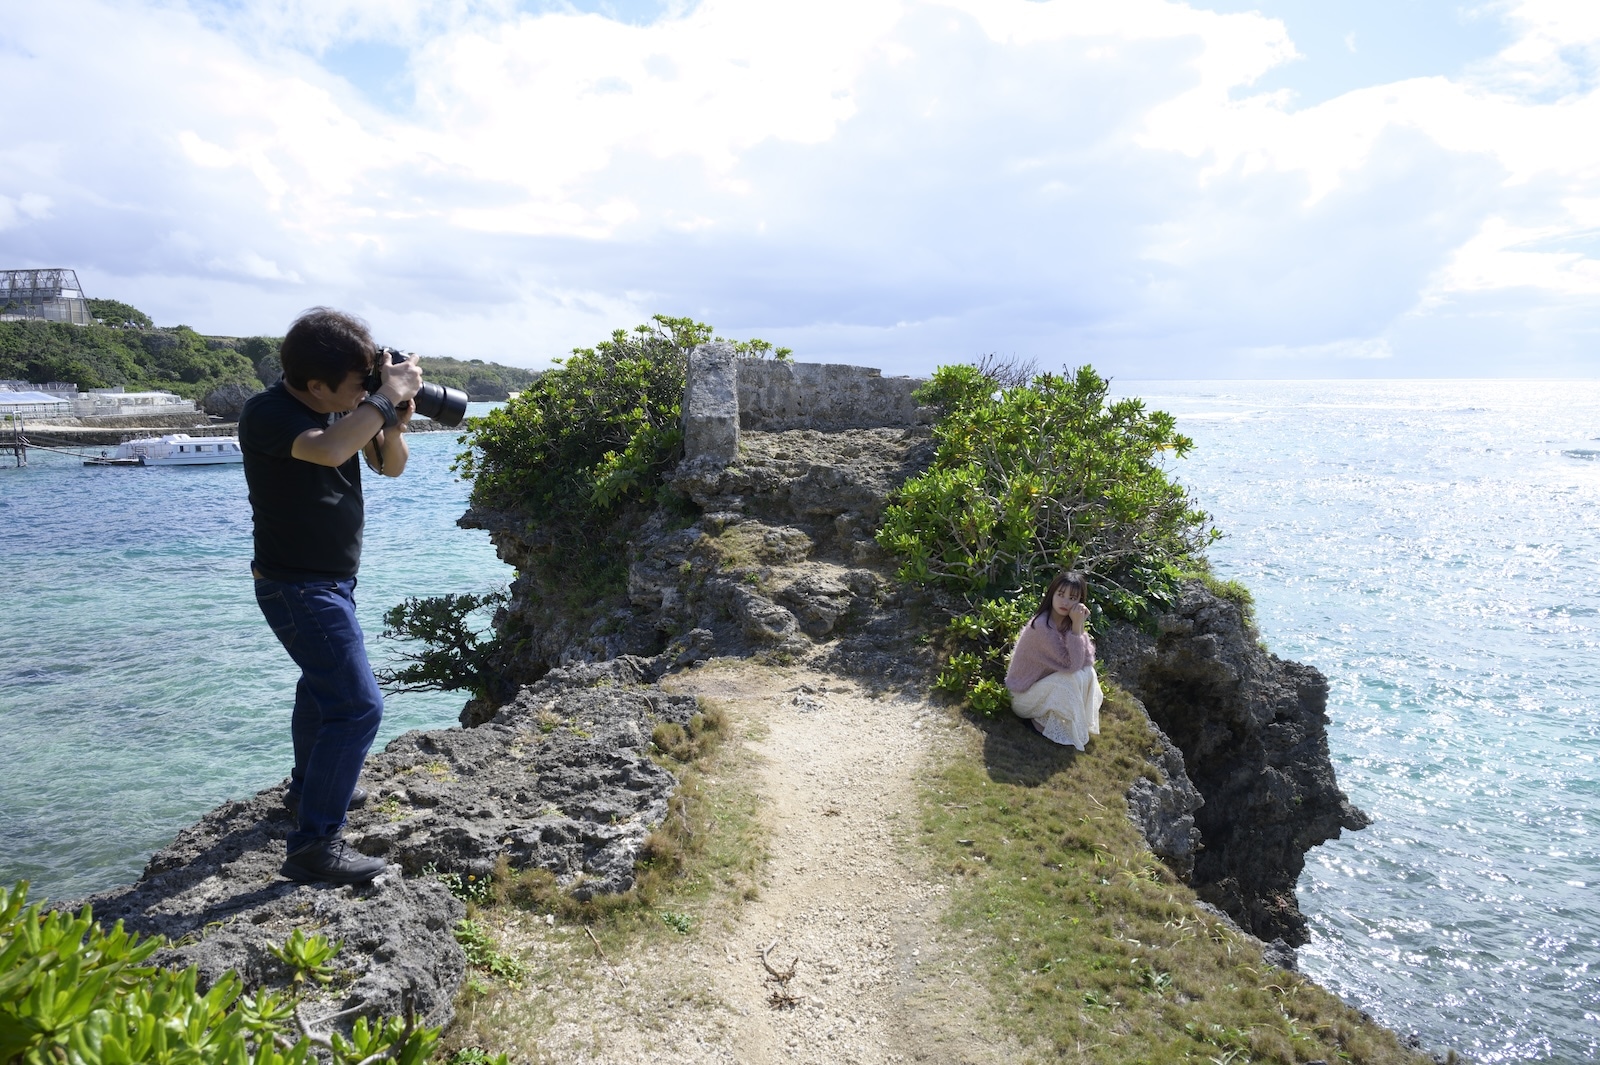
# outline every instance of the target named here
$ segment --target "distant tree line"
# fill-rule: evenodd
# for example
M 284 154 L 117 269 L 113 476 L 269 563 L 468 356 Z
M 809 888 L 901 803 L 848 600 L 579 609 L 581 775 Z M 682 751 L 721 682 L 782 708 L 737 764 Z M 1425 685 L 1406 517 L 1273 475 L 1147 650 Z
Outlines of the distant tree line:
M 101 324 L 82 326 L 34 320 L 0 322 L 0 378 L 35 382 L 66 381 L 85 389 L 125 386 L 129 391 L 164 390 L 199 401 L 229 385 L 228 392 L 257 391 L 280 378 L 279 337 L 223 337 L 202 335 L 184 325 L 156 328 L 149 316 L 130 305 L 113 300 L 89 300 L 90 311 Z M 473 401 L 505 400 L 510 392 L 522 390 L 538 377 L 538 371 L 471 360 L 424 356 L 421 363 L 428 380 L 466 391 Z

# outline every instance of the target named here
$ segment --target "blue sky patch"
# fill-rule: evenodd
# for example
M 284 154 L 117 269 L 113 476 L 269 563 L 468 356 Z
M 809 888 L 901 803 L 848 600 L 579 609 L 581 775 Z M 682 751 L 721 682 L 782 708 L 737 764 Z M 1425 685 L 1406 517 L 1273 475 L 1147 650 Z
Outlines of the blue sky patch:
M 1311 107 L 1353 90 L 1419 77 L 1458 74 L 1470 64 L 1494 56 L 1513 39 L 1504 18 L 1487 4 L 1469 4 L 1451 0 L 1204 0 L 1193 6 L 1224 13 L 1255 12 L 1282 21 L 1302 58 L 1280 65 L 1251 86 L 1238 90 L 1239 96 L 1287 88 L 1294 93 L 1294 107 Z

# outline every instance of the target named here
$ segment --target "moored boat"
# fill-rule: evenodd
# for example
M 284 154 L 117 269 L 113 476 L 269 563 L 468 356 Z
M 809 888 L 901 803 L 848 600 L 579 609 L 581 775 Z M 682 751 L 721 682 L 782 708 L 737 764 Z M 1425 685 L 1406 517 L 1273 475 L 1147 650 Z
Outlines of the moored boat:
M 192 437 L 187 434 L 179 433 L 125 441 L 114 450 L 85 460 L 84 465 L 101 466 L 166 466 L 241 463 L 243 458 L 237 437 Z

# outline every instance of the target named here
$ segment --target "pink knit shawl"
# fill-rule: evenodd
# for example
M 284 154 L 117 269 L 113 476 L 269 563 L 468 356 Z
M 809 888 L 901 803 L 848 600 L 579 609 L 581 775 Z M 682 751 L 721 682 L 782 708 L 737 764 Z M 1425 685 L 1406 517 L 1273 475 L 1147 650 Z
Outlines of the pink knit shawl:
M 1095 661 L 1095 645 L 1089 636 L 1047 626 L 1046 615 L 1038 615 L 1021 632 L 1013 652 L 1005 683 L 1009 690 L 1017 694 L 1025 692 L 1041 679 L 1055 672 L 1076 672 Z

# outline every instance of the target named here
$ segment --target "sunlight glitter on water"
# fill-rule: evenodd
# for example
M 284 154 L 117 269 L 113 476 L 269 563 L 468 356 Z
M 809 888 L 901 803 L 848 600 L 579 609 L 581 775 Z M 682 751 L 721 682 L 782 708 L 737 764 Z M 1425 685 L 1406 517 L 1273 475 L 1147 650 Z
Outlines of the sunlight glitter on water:
M 1600 382 L 1130 382 L 1116 389 L 1174 414 L 1197 448 L 1174 468 L 1227 536 L 1211 553 L 1219 572 L 1253 589 L 1264 639 L 1277 653 L 1315 665 L 1329 677 L 1330 744 L 1342 786 L 1377 822 L 1309 853 L 1299 891 L 1314 937 L 1300 957 L 1307 972 L 1396 1029 L 1479 1061 L 1591 1061 L 1600 1045 L 1593 1007 L 1600 1001 L 1600 921 L 1588 886 L 1600 879 L 1600 773 L 1600 631 L 1592 598 L 1600 557 L 1600 466 L 1568 455 L 1600 430 Z

